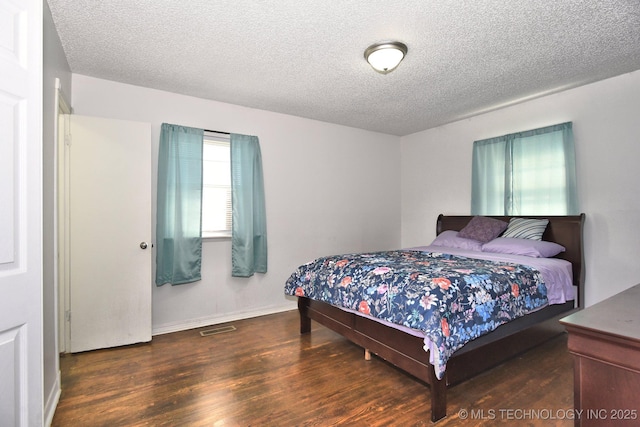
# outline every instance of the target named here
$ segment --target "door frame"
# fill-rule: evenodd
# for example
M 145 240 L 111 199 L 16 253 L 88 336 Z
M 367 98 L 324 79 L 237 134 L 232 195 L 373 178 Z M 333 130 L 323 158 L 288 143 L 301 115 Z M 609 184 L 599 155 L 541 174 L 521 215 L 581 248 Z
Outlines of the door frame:
M 54 148 L 55 163 L 54 168 L 54 178 L 56 182 L 54 193 L 54 222 L 55 226 L 54 235 L 54 256 L 57 261 L 54 267 L 54 283 L 56 296 L 58 343 L 58 352 L 64 353 L 68 351 L 70 343 L 70 334 L 68 314 L 69 308 L 69 262 L 68 251 L 69 245 L 68 222 L 69 218 L 68 211 L 68 179 L 69 173 L 68 152 L 67 148 L 69 133 L 69 117 L 73 112 L 62 88 L 60 80 L 56 77 L 55 84 L 55 102 L 56 108 L 54 124 L 54 133 L 56 137 L 56 144 Z

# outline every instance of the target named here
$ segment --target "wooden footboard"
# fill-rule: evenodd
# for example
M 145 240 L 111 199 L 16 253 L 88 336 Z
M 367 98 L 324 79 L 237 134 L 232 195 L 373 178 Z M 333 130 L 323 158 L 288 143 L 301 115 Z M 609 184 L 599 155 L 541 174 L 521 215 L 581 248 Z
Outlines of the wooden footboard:
M 379 323 L 321 302 L 311 300 L 300 296 L 297 303 L 300 315 L 300 333 L 310 333 L 310 324 L 312 319 L 338 333 L 358 345 L 366 349 L 410 374 L 429 385 L 431 393 L 431 418 L 434 422 L 446 416 L 446 379 L 437 380 L 433 367 L 429 362 L 429 354 L 423 350 L 423 340 Z
M 300 333 L 310 333 L 312 320 L 316 321 L 415 377 L 430 387 L 431 419 L 434 423 L 446 416 L 447 388 L 470 378 L 544 342 L 563 332 L 564 328 L 559 324 L 558 319 L 573 310 L 573 301 L 562 305 L 554 305 L 500 327 L 495 331 L 477 339 L 455 353 L 448 362 L 445 376 L 441 381 L 436 378 L 433 366 L 429 362 L 429 354 L 423 348 L 423 339 L 387 326 L 381 323 L 353 313 L 341 310 L 328 304 L 303 297 L 298 297 L 298 306 L 300 317 Z

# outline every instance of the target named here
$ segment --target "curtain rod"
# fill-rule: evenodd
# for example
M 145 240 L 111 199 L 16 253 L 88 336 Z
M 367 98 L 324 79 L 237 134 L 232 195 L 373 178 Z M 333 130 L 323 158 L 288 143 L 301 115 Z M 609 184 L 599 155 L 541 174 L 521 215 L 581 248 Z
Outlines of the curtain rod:
M 215 131 L 217 130 L 202 129 L 206 132 L 222 134 L 229 135 L 231 134 L 229 132 Z

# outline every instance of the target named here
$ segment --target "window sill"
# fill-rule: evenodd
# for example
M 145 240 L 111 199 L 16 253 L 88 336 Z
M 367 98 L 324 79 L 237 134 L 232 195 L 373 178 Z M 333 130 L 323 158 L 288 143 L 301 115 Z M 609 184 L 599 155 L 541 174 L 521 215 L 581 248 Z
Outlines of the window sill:
M 226 233 L 211 233 L 203 234 L 202 236 L 202 240 L 205 241 L 229 241 L 233 238 L 232 237 L 230 232 Z

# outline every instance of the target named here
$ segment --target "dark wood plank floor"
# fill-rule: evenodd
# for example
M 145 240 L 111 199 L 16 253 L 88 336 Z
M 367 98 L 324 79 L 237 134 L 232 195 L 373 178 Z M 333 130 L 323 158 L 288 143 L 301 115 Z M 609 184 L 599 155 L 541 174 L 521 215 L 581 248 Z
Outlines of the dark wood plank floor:
M 341 425 L 368 426 L 412 426 L 431 425 L 428 387 L 376 357 L 368 362 L 364 360 L 363 350 L 314 322 L 311 334 L 299 336 L 297 310 L 235 322 L 236 331 L 202 337 L 197 329 L 153 337 L 152 343 L 62 356 L 62 394 L 53 421 L 54 426 L 316 426 Z M 450 389 L 448 396 L 448 416 L 435 426 L 523 425 L 528 426 L 573 426 L 573 421 L 564 413 L 573 407 L 573 384 L 572 361 L 566 349 L 566 334 L 471 380 Z

